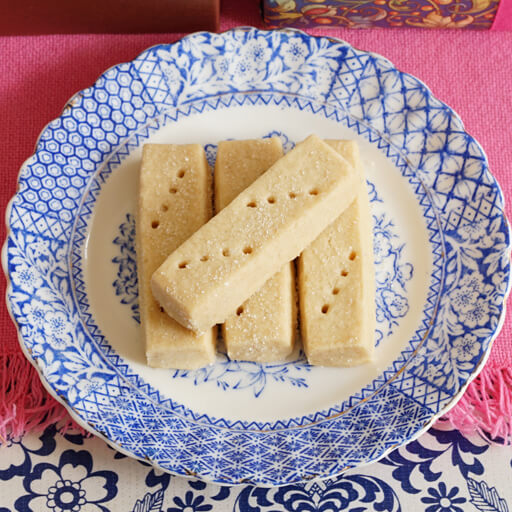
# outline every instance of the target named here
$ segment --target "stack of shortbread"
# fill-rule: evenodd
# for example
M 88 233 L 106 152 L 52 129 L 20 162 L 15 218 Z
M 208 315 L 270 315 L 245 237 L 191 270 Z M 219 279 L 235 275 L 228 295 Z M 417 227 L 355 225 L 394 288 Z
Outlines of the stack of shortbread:
M 136 233 L 140 310 L 148 364 L 152 367 L 194 369 L 214 362 L 216 351 L 216 325 L 221 324 L 225 346 L 231 359 L 267 362 L 284 360 L 294 349 L 297 316 L 296 288 L 299 296 L 300 327 L 304 351 L 310 363 L 327 366 L 353 366 L 370 361 L 373 355 L 375 315 L 375 292 L 370 208 L 357 144 L 353 141 L 323 141 L 313 134 L 285 155 L 279 138 L 221 142 L 218 147 L 214 176 L 214 199 L 216 215 L 212 217 L 212 179 L 202 146 L 147 144 L 143 149 Z M 296 281 L 293 260 L 298 257 L 298 272 Z

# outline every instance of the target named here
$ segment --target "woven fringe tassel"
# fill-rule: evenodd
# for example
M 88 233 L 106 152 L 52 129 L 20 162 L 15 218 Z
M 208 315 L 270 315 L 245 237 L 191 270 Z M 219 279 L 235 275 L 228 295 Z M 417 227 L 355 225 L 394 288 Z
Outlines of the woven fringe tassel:
M 507 367 L 497 368 L 490 367 L 489 363 L 479 375 L 471 382 L 466 391 L 456 406 L 449 411 L 445 416 L 450 421 L 452 425 L 466 435 L 478 433 L 492 442 L 508 445 L 512 445 L 512 368 Z
M 43 387 L 36 371 L 21 353 L 11 355 L 0 355 L 0 433 L 0 445 L 10 438 L 18 438 L 26 432 L 43 431 L 47 426 L 58 423 L 62 433 L 71 430 L 86 433 L 69 416 L 65 408 L 51 397 Z M 473 380 L 460 400 L 444 417 L 448 419 L 452 425 L 466 435 L 478 433 L 484 437 L 500 444 L 512 445 L 512 367 L 493 368 L 487 365 L 477 378 Z
M 64 407 L 51 397 L 43 387 L 37 372 L 21 353 L 9 355 L 0 355 L 0 445 L 11 438 L 18 438 L 27 432 L 34 432 L 43 431 L 47 426 L 60 422 L 59 426 L 61 433 L 71 429 L 84 432 L 69 416 Z

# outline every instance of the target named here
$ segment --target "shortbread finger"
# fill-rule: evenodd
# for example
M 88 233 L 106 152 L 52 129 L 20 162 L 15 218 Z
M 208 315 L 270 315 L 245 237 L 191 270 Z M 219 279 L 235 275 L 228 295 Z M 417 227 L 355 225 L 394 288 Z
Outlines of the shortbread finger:
M 222 322 L 288 262 L 292 260 L 324 230 L 354 200 L 359 181 L 356 171 L 338 153 L 316 136 L 311 136 L 282 158 L 167 258 L 152 276 L 152 293 L 169 315 L 188 328 L 201 332 L 216 324 Z
M 375 288 L 372 237 L 372 222 L 367 191 L 357 145 L 354 141 L 326 141 L 360 173 L 361 177 L 358 194 L 354 202 L 308 247 L 303 251 L 299 259 L 298 272 L 302 340 L 305 352 L 310 364 L 328 366 L 353 366 L 371 361 L 374 350 L 375 308 Z
M 165 261 L 167 256 L 211 218 L 211 176 L 202 147 L 198 145 L 176 145 L 146 144 L 143 148 L 143 154 L 140 175 L 139 201 L 136 230 L 139 297 L 142 333 L 145 343 L 147 362 L 151 367 L 189 369 L 202 367 L 215 360 L 215 336 L 212 328 L 199 336 L 188 330 L 167 315 L 152 296 L 150 285 L 151 274 Z
M 281 271 L 273 276 L 253 295 L 228 317 L 222 326 L 223 336 L 228 354 L 231 359 L 264 362 L 272 362 L 282 360 L 292 352 L 294 343 L 296 311 L 295 302 L 295 286 L 292 262 L 285 264 Z M 226 141 L 219 143 L 215 168 L 215 207 L 217 212 L 221 210 L 280 158 L 283 154 L 282 145 L 279 138 L 252 140 Z

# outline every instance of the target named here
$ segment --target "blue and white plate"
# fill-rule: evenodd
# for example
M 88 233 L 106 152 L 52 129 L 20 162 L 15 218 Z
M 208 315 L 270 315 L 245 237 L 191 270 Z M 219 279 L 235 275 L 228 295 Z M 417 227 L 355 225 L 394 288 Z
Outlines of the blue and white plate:
M 84 427 L 104 437 L 116 448 L 171 472 L 225 484 L 248 483 L 278 485 L 340 474 L 346 468 L 371 462 L 423 432 L 434 419 L 453 405 L 484 363 L 501 324 L 510 281 L 510 232 L 503 210 L 503 197 L 478 143 L 465 132 L 461 120 L 417 79 L 399 71 L 382 57 L 355 49 L 340 40 L 312 37 L 297 31 L 266 32 L 247 28 L 219 34 L 196 33 L 174 44 L 152 47 L 133 61 L 108 69 L 93 86 L 72 97 L 59 118 L 43 129 L 35 153 L 21 168 L 18 191 L 7 210 L 8 237 L 2 257 L 9 280 L 8 303 L 19 330 L 22 349 L 38 369 L 46 386 Z M 203 143 L 212 162 L 219 139 L 280 136 L 288 149 L 311 133 L 327 138 L 357 138 L 365 165 L 373 213 L 377 292 L 376 363 L 349 369 L 309 367 L 300 351 L 278 365 L 230 361 L 221 353 L 215 365 L 196 371 L 148 369 L 139 335 L 134 228 L 138 168 L 144 142 Z

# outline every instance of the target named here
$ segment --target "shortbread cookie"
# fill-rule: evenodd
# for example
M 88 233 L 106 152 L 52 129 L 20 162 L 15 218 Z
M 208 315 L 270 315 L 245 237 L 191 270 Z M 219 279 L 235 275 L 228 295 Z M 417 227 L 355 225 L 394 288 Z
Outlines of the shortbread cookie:
M 312 244 L 303 251 L 299 259 L 298 272 L 302 340 L 305 352 L 310 364 L 328 366 L 353 366 L 371 361 L 374 350 L 375 310 L 375 290 L 372 233 L 372 222 L 367 191 L 357 145 L 354 141 L 326 141 L 360 173 L 361 178 L 356 199 Z
M 359 186 L 359 178 L 353 167 L 334 150 L 316 136 L 311 136 L 281 159 L 176 250 L 154 273 L 151 281 L 153 294 L 166 312 L 184 326 L 200 333 L 216 324 L 222 322 L 288 262 L 294 259 L 333 221 L 345 210 L 354 199 Z
M 264 362 L 272 362 L 282 360 L 292 352 L 295 338 L 296 318 L 294 268 L 291 262 L 285 264 L 281 271 L 273 276 L 253 295 L 230 315 L 222 326 L 223 336 L 228 354 L 231 359 Z M 279 138 L 235 141 L 226 141 L 219 143 L 215 168 L 215 207 L 217 212 L 221 210 L 280 158 L 284 152 Z
M 215 360 L 215 336 L 211 329 L 200 336 L 185 328 L 167 315 L 152 296 L 150 285 L 151 274 L 165 261 L 167 256 L 211 218 L 211 177 L 202 147 L 198 145 L 174 145 L 146 144 L 143 148 L 143 153 L 140 177 L 139 200 L 136 233 L 139 299 L 142 331 L 145 342 L 147 362 L 151 367 L 190 369 L 202 367 Z

